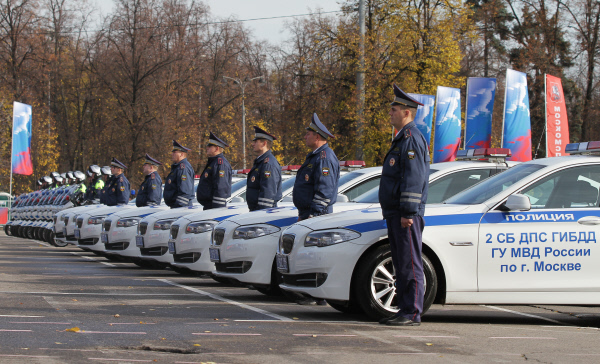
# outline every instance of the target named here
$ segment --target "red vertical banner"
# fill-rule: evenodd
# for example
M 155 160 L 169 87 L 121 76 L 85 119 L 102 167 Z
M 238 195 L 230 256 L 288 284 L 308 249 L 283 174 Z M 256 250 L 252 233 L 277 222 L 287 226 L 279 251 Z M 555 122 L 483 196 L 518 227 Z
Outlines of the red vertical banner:
M 546 156 L 551 157 L 569 155 L 565 153 L 565 148 L 569 141 L 569 133 L 567 112 L 565 102 L 561 79 L 547 74 L 545 75 L 546 93 Z

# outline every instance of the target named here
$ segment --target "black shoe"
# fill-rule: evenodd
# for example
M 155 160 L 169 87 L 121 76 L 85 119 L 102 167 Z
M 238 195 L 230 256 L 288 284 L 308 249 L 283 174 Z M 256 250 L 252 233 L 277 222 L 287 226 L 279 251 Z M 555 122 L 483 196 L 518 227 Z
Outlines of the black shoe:
M 387 321 L 385 325 L 394 326 L 420 326 L 420 322 L 415 322 L 407 318 L 402 316 L 398 316 Z
M 385 325 L 390 320 L 394 319 L 399 316 L 395 315 L 390 315 L 392 316 L 385 317 L 379 320 L 379 324 Z

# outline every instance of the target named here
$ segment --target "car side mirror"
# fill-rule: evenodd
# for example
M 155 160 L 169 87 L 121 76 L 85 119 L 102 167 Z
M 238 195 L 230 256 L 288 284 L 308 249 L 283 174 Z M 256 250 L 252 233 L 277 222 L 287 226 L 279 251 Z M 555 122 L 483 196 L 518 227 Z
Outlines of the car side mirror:
M 237 196 L 237 197 L 232 198 L 230 202 L 231 203 L 242 203 L 246 201 L 241 197 Z
M 338 194 L 337 196 L 337 200 L 338 204 L 340 202 L 349 202 L 349 200 L 347 196 L 343 194 Z
M 531 208 L 531 204 L 528 196 L 520 194 L 515 194 L 509 196 L 504 205 L 508 211 L 529 211 Z

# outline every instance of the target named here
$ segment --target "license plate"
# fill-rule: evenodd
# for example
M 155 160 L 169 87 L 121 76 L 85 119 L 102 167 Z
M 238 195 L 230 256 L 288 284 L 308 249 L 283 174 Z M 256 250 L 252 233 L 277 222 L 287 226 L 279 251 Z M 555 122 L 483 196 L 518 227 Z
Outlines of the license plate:
M 289 271 L 288 256 L 279 254 L 277 254 L 276 259 L 277 267 L 278 271 L 286 273 L 290 272 Z
M 63 234 L 63 235 L 66 239 L 67 234 L 67 230 L 65 226 L 62 230 Z
M 136 238 L 136 247 L 143 248 L 144 246 L 144 241 L 143 236 L 137 235 Z
M 105 233 L 101 233 L 101 242 L 105 244 L 109 243 L 108 242 L 108 235 Z
M 79 229 L 75 229 L 74 231 L 74 235 L 76 239 L 80 239 L 80 231 Z
M 216 262 L 219 263 L 220 261 L 220 250 L 216 248 L 209 248 L 210 259 L 212 262 Z
M 169 239 L 168 244 L 169 253 L 174 254 L 176 254 L 175 242 L 174 240 L 170 240 Z

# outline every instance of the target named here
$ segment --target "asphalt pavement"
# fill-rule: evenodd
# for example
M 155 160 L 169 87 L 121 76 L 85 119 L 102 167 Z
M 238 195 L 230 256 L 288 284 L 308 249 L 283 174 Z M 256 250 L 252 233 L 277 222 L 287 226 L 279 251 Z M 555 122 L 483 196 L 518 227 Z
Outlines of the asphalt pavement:
M 364 316 L 343 314 L 328 306 L 301 306 L 279 297 L 270 297 L 239 285 L 219 283 L 209 278 L 181 275 L 169 269 L 155 270 L 142 269 L 131 263 L 114 262 L 72 246 L 59 248 L 35 241 L 5 236 L 2 232 L 0 241 L 0 363 L 339 363 L 396 363 L 400 362 L 445 363 L 517 362 L 532 361 L 547 363 L 596 363 L 600 361 L 600 311 L 599 307 L 464 305 L 434 305 L 424 317 L 420 327 L 396 328 L 380 325 Z

